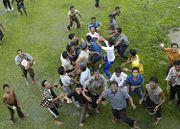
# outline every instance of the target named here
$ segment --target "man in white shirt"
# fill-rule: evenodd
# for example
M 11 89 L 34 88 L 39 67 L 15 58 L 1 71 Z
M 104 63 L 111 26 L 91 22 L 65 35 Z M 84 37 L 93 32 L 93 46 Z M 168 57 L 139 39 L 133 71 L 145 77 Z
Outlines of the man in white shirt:
M 81 71 L 80 76 L 80 84 L 84 86 L 85 86 L 88 81 L 90 80 L 91 76 L 90 70 L 89 70 L 85 64 L 81 64 L 80 67 Z
M 110 79 L 111 83 L 112 81 L 116 81 L 118 83 L 118 87 L 122 88 L 123 90 L 128 91 L 126 84 L 125 86 L 127 76 L 128 75 L 123 72 L 122 71 L 120 67 L 116 67 L 115 70 L 115 71 L 112 75 Z
M 104 60 L 105 62 L 103 70 L 105 74 L 109 79 L 111 74 L 109 71 L 109 68 L 114 64 L 115 58 L 114 43 L 114 42 L 115 41 L 111 40 L 108 41 L 101 37 L 99 40 L 100 42 L 102 40 L 106 45 L 107 46 L 102 46 L 98 43 L 101 47 L 102 49 L 106 51 L 106 53 L 104 57 Z
M 92 26 L 90 28 L 90 32 L 86 34 L 89 35 L 90 35 L 94 42 L 95 41 L 98 39 L 99 39 L 100 35 L 99 37 L 99 33 L 97 33 L 95 28 Z
M 68 51 L 63 51 L 61 55 L 60 56 L 60 60 L 62 64 L 62 65 L 64 68 L 66 72 L 71 72 L 73 69 L 73 64 L 72 66 L 71 62 L 69 58 L 69 56 L 67 52 Z

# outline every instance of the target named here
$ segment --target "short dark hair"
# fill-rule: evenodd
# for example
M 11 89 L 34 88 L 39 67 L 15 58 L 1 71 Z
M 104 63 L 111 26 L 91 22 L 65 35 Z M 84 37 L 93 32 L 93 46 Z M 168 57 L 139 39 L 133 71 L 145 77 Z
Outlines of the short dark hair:
M 66 49 L 69 53 L 72 48 L 72 45 L 68 45 L 67 44 Z
M 110 85 L 114 85 L 118 86 L 118 83 L 116 81 L 112 81 L 110 84 Z
M 89 35 L 88 36 L 87 34 L 86 39 L 89 43 L 92 39 L 93 38 Z
M 92 17 L 91 20 L 95 19 L 96 21 L 96 17 Z
M 62 53 L 62 57 L 65 58 L 69 57 L 68 56 L 68 55 L 67 51 L 63 51 Z
M 113 18 L 113 16 L 114 15 L 110 14 L 107 16 Z
M 111 37 L 108 41 L 108 42 L 110 46 L 114 45 L 114 41 Z
M 79 82 L 77 85 L 76 83 L 76 88 L 82 88 L 83 87 Z
M 172 43 L 171 46 L 172 48 L 175 44 L 176 45 L 178 49 L 178 44 L 176 43 Z
M 76 34 L 74 33 L 70 33 L 68 37 L 71 41 L 72 40 Z
M 122 71 L 120 67 L 116 67 L 115 70 L 116 73 L 121 73 Z
M 82 71 L 85 71 L 87 67 L 85 64 L 81 64 L 83 65 L 80 64 L 80 68 Z
M 70 10 L 75 7 L 72 5 L 70 6 Z
M 158 83 L 158 78 L 155 76 L 151 76 L 150 81 L 152 81 L 156 83 Z
M 116 29 L 118 33 L 122 33 L 122 28 L 118 28 Z
M 93 70 L 94 74 L 96 72 L 99 72 L 100 69 L 97 65 Z
M 137 67 L 133 67 L 132 70 L 132 72 L 136 70 L 139 72 L 139 68 Z
M 116 10 L 120 9 L 120 7 L 118 6 L 116 6 L 115 9 Z
M 64 75 L 65 71 L 64 67 L 62 66 L 61 65 L 58 69 L 58 73 L 61 75 Z
M 3 84 L 3 91 L 7 86 L 9 89 L 9 85 L 7 84 Z
M 90 31 L 93 27 L 96 31 L 96 28 L 94 26 L 90 26 L 89 29 Z
M 45 85 L 45 82 L 48 80 L 43 80 L 41 83 L 42 87 L 46 86 Z
M 131 49 L 130 52 L 131 55 L 134 56 L 138 53 L 137 52 L 135 49 Z
M 173 63 L 175 66 L 178 65 L 180 65 L 180 60 L 175 60 Z
M 22 51 L 22 49 L 18 49 L 16 52 L 19 53 L 17 52 Z

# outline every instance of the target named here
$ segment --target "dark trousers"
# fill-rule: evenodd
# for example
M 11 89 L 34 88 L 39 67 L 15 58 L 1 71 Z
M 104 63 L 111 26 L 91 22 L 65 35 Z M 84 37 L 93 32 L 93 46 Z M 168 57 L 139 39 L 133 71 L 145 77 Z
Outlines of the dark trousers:
M 4 35 L 1 29 L 0 30 L 0 41 L 2 41 L 2 40 L 4 36 Z
M 113 116 L 117 118 L 117 119 L 121 119 L 123 122 L 127 123 L 130 127 L 134 127 L 134 120 L 131 120 L 131 119 L 127 117 L 126 108 L 125 108 L 121 110 L 113 109 L 112 107 L 112 110 Z
M 171 100 L 175 99 L 175 95 L 177 94 L 178 101 L 177 102 L 178 107 L 180 104 L 180 85 L 177 85 L 173 87 L 172 86 L 171 84 L 170 91 L 170 98 Z
M 97 108 L 97 103 L 96 102 L 99 97 L 99 95 L 93 95 L 91 96 L 92 102 L 93 103 L 91 103 L 93 108 Z
M 34 79 L 34 70 L 31 68 L 25 69 L 21 68 L 22 71 L 25 78 L 27 79 L 27 73 L 29 73 L 31 78 L 32 78 L 33 81 Z
M 95 0 L 95 7 L 99 7 L 99 1 L 101 0 Z
M 24 115 L 21 110 L 21 108 L 17 105 L 17 101 L 14 102 L 16 103 L 9 105 L 11 106 L 15 106 L 17 109 L 16 110 L 19 117 L 22 118 L 24 117 Z M 11 120 L 14 121 L 14 110 L 10 107 L 8 107 L 11 117 Z
M 10 1 L 8 0 L 3 0 L 4 7 L 7 9 L 7 8 L 12 9 L 11 6 Z
M 167 70 L 166 74 L 168 75 L 170 68 L 173 67 L 173 64 L 169 64 Z
M 56 118 L 58 118 L 59 114 L 58 110 L 54 107 L 55 108 L 48 108 L 49 112 Z
M 128 47 L 129 46 L 125 44 L 121 44 L 118 48 L 118 52 L 120 55 L 122 57 L 126 59 L 127 59 L 129 58 L 125 56 L 125 52 Z
M 81 107 L 80 122 L 81 123 L 83 123 L 85 119 L 88 108 L 88 104 L 86 103 L 87 104 L 82 104 Z
M 80 23 L 77 17 L 74 18 L 73 17 L 71 21 L 70 19 L 70 23 L 67 28 L 68 28 L 69 31 L 70 29 L 73 25 L 74 21 L 77 25 L 77 28 L 80 28 Z
M 155 104 L 148 96 L 145 102 L 148 110 L 152 113 L 154 113 L 154 108 L 159 104 Z M 155 118 L 157 118 L 161 117 L 161 105 L 155 113 Z

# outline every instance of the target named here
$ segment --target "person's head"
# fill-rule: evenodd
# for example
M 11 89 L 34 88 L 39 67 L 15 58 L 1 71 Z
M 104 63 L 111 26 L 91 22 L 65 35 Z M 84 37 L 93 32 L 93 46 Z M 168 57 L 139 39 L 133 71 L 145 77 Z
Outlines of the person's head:
M 75 92 L 79 94 L 83 93 L 82 92 L 83 86 L 80 84 L 76 84 Z
M 109 84 L 111 85 L 111 89 L 113 92 L 117 92 L 118 88 L 118 83 L 115 81 L 113 81 Z
M 67 44 L 66 49 L 68 53 L 73 53 L 75 51 L 73 46 L 69 45 L 68 46 Z
M 172 52 L 176 52 L 178 48 L 178 44 L 177 43 L 173 43 L 171 44 Z
M 86 39 L 89 43 L 92 39 L 93 38 L 89 35 L 88 36 L 87 34 Z
M 10 88 L 8 84 L 4 84 L 3 87 L 4 92 L 6 93 L 10 93 Z
M 94 24 L 96 24 L 96 17 L 92 17 L 91 19 L 91 23 Z
M 152 89 L 155 89 L 157 87 L 158 79 L 156 76 L 152 76 L 150 79 L 150 85 Z
M 120 67 L 116 67 L 115 70 L 115 74 L 118 78 L 119 77 L 122 71 Z
M 115 8 L 116 11 L 119 11 L 120 9 L 119 5 L 118 7 L 117 5 Z
M 138 77 L 139 73 L 139 68 L 137 67 L 133 67 L 132 70 L 132 74 L 134 78 Z
M 113 15 L 111 14 L 108 15 L 109 20 L 112 20 L 113 19 Z
M 180 60 L 175 60 L 174 63 L 173 63 L 176 70 L 177 71 L 179 72 L 180 70 Z
M 50 84 L 47 80 L 43 80 L 41 83 L 42 87 L 46 89 L 49 89 L 50 88 Z
M 68 52 L 67 51 L 63 51 L 62 53 L 62 57 L 65 59 L 69 58 L 68 57 Z
M 58 72 L 60 75 L 64 75 L 66 72 L 63 66 L 61 66 L 58 68 Z
M 82 43 L 81 47 L 82 45 L 82 50 L 84 50 L 88 49 L 88 47 L 87 43 L 83 42 L 85 43 Z
M 131 49 L 130 52 L 131 57 L 132 56 L 136 56 L 137 52 L 135 49 Z
M 122 33 L 122 28 L 118 28 L 116 29 L 117 33 Z
M 85 71 L 87 67 L 86 64 L 80 64 L 80 69 L 83 73 Z
M 93 70 L 93 76 L 94 74 L 95 78 L 99 78 L 100 76 L 100 74 L 99 69 L 100 71 L 99 67 L 95 67 Z
M 72 42 L 77 42 L 78 40 L 78 39 L 75 33 L 70 33 L 68 37 Z
M 119 36 L 122 32 L 122 28 L 116 28 L 115 35 Z
M 18 56 L 23 57 L 23 53 L 22 49 L 19 49 L 16 51 Z
M 90 31 L 93 35 L 96 31 L 96 30 L 92 25 L 90 28 Z
M 114 41 L 111 37 L 110 39 L 108 39 L 109 46 L 113 46 L 114 45 Z
M 73 11 L 75 11 L 75 7 L 72 5 L 71 7 L 70 5 L 70 10 Z

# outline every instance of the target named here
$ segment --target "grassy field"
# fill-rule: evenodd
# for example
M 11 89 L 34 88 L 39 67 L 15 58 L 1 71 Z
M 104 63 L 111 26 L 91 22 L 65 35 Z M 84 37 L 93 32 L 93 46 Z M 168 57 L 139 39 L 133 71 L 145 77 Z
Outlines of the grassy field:
M 0 84 L 9 83 L 15 91 L 21 103 L 23 112 L 29 115 L 26 120 L 19 120 L 16 115 L 16 124 L 10 124 L 9 119 L 9 112 L 0 100 L 0 129 L 54 129 L 63 128 L 67 129 L 78 128 L 78 120 L 79 122 L 78 110 L 72 105 L 65 104 L 60 110 L 61 118 L 64 123 L 61 127 L 57 126 L 52 123 L 52 117 L 46 109 L 40 106 L 41 96 L 41 87 L 39 83 L 35 85 L 27 86 L 24 79 L 21 76 L 21 72 L 15 64 L 14 59 L 16 55 L 16 50 L 20 48 L 34 56 L 36 63 L 34 67 L 37 79 L 40 83 L 43 79 L 47 79 L 51 82 L 58 82 L 57 68 L 60 66 L 59 55 L 65 48 L 66 45 L 69 41 L 67 37 L 69 35 L 65 31 L 68 22 L 67 13 L 70 5 L 75 5 L 81 12 L 85 20 L 81 21 L 83 30 L 79 30 L 73 29 L 71 32 L 77 33 L 78 37 L 85 37 L 87 30 L 87 26 L 92 16 L 97 16 L 98 21 L 102 22 L 103 26 L 102 30 L 107 28 L 107 15 L 112 11 L 114 7 L 118 5 L 122 7 L 122 12 L 121 16 L 117 18 L 118 24 L 122 27 L 124 32 L 128 37 L 130 41 L 130 48 L 136 48 L 143 62 L 145 71 L 145 82 L 149 82 L 149 77 L 153 74 L 157 75 L 160 81 L 160 86 L 165 89 L 165 84 L 164 79 L 167 66 L 167 60 L 165 55 L 158 47 L 160 41 L 164 41 L 166 46 L 170 46 L 170 41 L 166 35 L 168 30 L 180 26 L 180 9 L 177 8 L 180 4 L 179 0 L 105 0 L 101 0 L 100 6 L 97 10 L 94 6 L 94 0 L 25 0 L 25 4 L 27 9 L 28 17 L 18 15 L 17 9 L 9 13 L 4 13 L 2 2 L 2 0 L 0 0 L 0 23 L 4 24 L 5 32 L 5 37 L 0 47 Z M 137 110 L 133 111 L 129 110 L 129 115 L 133 118 L 137 120 L 142 129 L 180 129 L 180 114 L 175 105 L 166 103 L 163 107 L 162 114 L 163 118 L 159 125 L 155 127 L 151 125 L 152 119 L 137 102 Z M 126 129 L 129 127 L 123 123 L 112 124 L 111 120 L 112 116 L 111 111 L 111 107 L 109 106 L 101 106 L 100 110 L 101 114 L 92 114 L 86 121 L 84 129 Z M 114 66 L 121 65 L 122 59 L 118 57 Z M 0 91 L 0 96 L 4 95 L 2 88 Z M 59 93 L 61 88 L 56 88 L 57 93 Z M 104 31 L 99 32 L 104 36 Z

